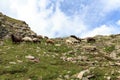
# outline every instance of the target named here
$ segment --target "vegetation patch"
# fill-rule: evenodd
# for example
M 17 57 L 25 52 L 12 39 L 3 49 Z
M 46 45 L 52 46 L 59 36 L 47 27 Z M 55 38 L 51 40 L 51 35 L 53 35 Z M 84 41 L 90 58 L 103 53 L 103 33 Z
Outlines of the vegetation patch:
M 111 45 L 109 46 L 105 46 L 104 50 L 106 51 L 104 52 L 109 52 L 107 53 L 114 51 L 115 49 L 115 45 Z

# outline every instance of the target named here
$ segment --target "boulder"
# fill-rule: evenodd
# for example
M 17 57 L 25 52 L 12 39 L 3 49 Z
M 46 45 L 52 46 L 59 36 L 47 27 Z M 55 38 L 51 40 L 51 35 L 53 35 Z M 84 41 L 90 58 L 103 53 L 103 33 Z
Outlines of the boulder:
M 82 79 L 84 74 L 87 73 L 91 72 L 87 69 L 88 70 L 84 70 L 79 73 L 78 72 L 77 78 L 81 80 Z
M 25 57 L 25 58 L 30 59 L 35 59 L 35 57 L 30 55 L 26 56 Z
M 91 37 L 87 37 L 89 38 L 86 38 L 87 43 L 95 43 L 97 41 L 93 38 Z
M 69 37 L 66 39 L 66 43 L 71 44 L 76 44 L 81 42 L 81 40 L 79 39 L 74 38 L 76 37 Z
M 17 20 L 9 17 L 1 13 L 0 14 L 0 39 L 4 39 L 6 35 L 10 36 L 10 34 L 12 34 L 16 33 L 17 35 L 21 35 L 22 37 L 27 36 L 33 37 L 36 36 L 36 33 L 32 31 L 26 22 L 24 21 Z M 9 36 L 8 38 L 10 38 Z
M 96 46 L 83 46 L 84 51 L 93 52 L 97 50 Z

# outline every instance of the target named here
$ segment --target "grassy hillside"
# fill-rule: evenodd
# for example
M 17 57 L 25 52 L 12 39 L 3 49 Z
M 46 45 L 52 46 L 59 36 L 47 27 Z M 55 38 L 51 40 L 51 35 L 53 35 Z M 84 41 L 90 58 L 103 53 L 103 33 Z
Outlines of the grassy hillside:
M 32 36 L 30 37 L 35 36 L 36 36 L 36 33 L 31 30 L 28 24 L 24 21 L 18 20 L 5 15 L 1 13 L 0 14 L 0 40 L 2 37 L 2 39 L 10 37 L 10 34 L 15 34 L 23 36 Z
M 120 79 L 120 53 L 120 37 L 119 35 L 117 36 L 103 36 L 105 37 L 98 36 L 94 37 L 96 40 L 96 42 L 92 43 L 87 43 L 84 38 L 80 43 L 74 44 L 67 44 L 64 39 L 53 39 L 55 40 L 55 44 L 54 45 L 50 44 L 46 44 L 45 39 L 41 40 L 41 43 L 38 44 L 30 43 L 12 44 L 11 40 L 4 40 L 3 42 L 4 44 L 0 46 L 0 80 L 80 80 L 80 77 L 78 76 L 82 76 L 82 80 L 115 80 Z M 31 61 L 31 60 L 27 58 L 27 56 L 31 56 L 36 58 L 39 59 L 38 62 Z M 92 50 L 92 48 L 94 45 L 96 49 L 94 50 Z M 83 76 L 82 73 L 82 72 L 84 72 Z
M 0 80 L 25 80 L 29 79 L 34 80 L 55 80 L 60 77 L 64 78 L 65 77 L 63 76 L 68 74 L 68 71 L 70 75 L 74 74 L 82 69 L 82 68 L 77 66 L 80 66 L 77 64 L 73 64 L 69 62 L 65 62 L 60 59 L 61 54 L 68 51 L 72 49 L 70 48 L 69 48 L 65 45 L 59 46 L 59 47 L 52 45 L 46 45 L 45 46 L 44 41 L 40 44 L 26 43 L 24 44 L 14 45 L 10 42 L 12 41 L 6 40 L 8 41 L 4 41 L 4 46 L 0 46 L 0 64 L 1 62 L 0 69 Z M 38 63 L 32 62 L 25 58 L 25 56 L 27 56 L 30 55 L 38 58 L 41 60 Z

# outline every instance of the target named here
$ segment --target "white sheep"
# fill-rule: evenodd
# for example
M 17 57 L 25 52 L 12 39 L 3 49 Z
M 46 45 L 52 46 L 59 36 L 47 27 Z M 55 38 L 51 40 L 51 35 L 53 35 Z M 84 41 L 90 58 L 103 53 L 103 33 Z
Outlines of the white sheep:
M 33 41 L 31 37 L 24 37 L 23 39 L 22 37 L 22 41 L 29 42 L 33 42 Z
M 72 44 L 74 43 L 70 40 L 68 39 L 67 38 L 66 43 L 71 44 Z
M 41 42 L 40 39 L 36 38 L 33 38 L 33 42 L 36 43 L 40 43 Z

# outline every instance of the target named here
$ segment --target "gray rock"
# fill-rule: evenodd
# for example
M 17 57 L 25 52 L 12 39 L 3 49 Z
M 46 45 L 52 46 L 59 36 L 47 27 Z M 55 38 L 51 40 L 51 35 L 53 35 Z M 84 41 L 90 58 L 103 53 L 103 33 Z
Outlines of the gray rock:
M 76 78 L 81 79 L 83 79 L 83 75 L 86 73 L 89 73 L 90 72 L 88 68 L 87 70 L 84 70 L 79 73 L 78 74 Z
M 87 77 L 83 77 L 82 80 L 89 80 Z
M 3 46 L 4 44 L 4 42 L 2 41 L 0 41 L 0 46 Z
M 109 76 L 108 75 L 107 80 L 111 80 L 111 77 Z
M 11 33 L 19 35 L 24 37 L 25 36 L 33 37 L 36 36 L 36 33 L 32 31 L 28 25 L 27 23 L 26 25 L 26 22 L 18 20 L 13 19 L 12 21 L 12 18 L 8 18 L 10 17 L 3 15 L 1 12 L 0 17 L 0 40 L 2 38 L 3 40 L 5 36 L 8 35 L 10 36 Z
M 117 57 L 116 53 L 115 52 L 111 52 L 113 53 L 110 53 L 110 57 L 114 59 L 118 58 Z
M 25 58 L 30 59 L 35 59 L 35 57 L 30 55 L 26 56 L 25 57 Z
M 84 51 L 93 52 L 97 50 L 96 46 L 83 46 Z

